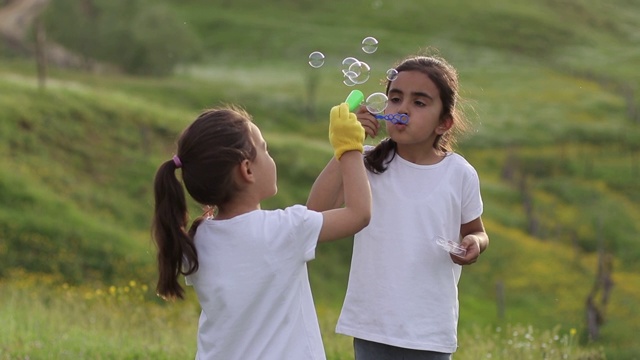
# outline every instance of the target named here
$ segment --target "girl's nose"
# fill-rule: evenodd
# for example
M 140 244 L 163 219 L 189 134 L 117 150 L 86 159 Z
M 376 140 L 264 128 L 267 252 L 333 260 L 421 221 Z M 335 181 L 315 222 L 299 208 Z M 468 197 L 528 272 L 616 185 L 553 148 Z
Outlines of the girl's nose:
M 406 101 L 402 101 L 399 105 L 397 109 L 397 113 L 404 114 L 408 114 L 408 102 Z

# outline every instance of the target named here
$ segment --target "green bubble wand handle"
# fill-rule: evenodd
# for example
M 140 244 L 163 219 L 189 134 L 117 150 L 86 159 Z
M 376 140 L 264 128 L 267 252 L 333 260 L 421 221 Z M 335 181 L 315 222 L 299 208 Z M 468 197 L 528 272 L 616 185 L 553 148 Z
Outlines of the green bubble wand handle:
M 363 102 L 365 97 L 363 93 L 359 90 L 353 90 L 347 97 L 345 101 L 348 104 L 350 112 L 354 112 Z

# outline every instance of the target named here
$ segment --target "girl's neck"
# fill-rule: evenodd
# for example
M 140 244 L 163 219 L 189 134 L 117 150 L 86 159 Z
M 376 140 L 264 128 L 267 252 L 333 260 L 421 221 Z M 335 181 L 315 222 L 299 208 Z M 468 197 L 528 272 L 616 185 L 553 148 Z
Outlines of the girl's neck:
M 219 207 L 218 212 L 214 219 L 215 220 L 227 220 L 235 217 L 241 215 L 248 213 L 252 211 L 261 210 L 260 203 L 254 204 L 249 204 L 245 203 L 239 204 L 238 203 L 234 204 L 227 204 L 227 205 L 223 207 Z

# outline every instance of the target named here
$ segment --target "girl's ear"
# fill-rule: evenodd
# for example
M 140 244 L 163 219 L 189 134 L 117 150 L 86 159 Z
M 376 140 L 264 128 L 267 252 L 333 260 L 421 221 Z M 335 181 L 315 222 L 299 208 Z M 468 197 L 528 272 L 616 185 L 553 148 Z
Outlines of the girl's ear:
M 239 177 L 241 182 L 244 182 L 251 183 L 255 182 L 255 178 L 251 168 L 251 163 L 249 160 L 245 159 L 239 164 L 238 169 Z
M 442 135 L 447 131 L 453 126 L 453 120 L 451 116 L 446 116 L 441 122 L 435 130 L 438 135 Z

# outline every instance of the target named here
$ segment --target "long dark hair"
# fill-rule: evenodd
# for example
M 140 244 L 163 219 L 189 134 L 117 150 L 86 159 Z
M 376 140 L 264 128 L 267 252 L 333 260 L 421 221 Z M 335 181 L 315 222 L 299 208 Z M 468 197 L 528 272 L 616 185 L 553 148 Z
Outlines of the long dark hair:
M 194 221 L 191 227 L 187 232 L 188 218 L 187 203 L 182 185 L 175 172 L 181 166 L 182 181 L 189 195 L 200 204 L 207 207 L 221 206 L 230 201 L 238 189 L 232 173 L 233 169 L 245 159 L 253 160 L 256 155 L 256 150 L 250 136 L 250 128 L 251 116 L 244 110 L 235 105 L 207 110 L 199 115 L 195 121 L 183 131 L 177 143 L 177 158 L 163 163 L 157 171 L 154 183 L 155 207 L 152 228 L 152 235 L 157 247 L 157 258 L 159 277 L 156 290 L 158 295 L 167 299 L 184 298 L 184 290 L 178 282 L 178 276 L 193 274 L 198 268 L 198 259 L 193 237 L 198 226 L 203 219 L 202 215 Z
M 458 93 L 458 78 L 456 69 L 442 58 L 435 56 L 411 56 L 400 62 L 394 69 L 399 73 L 405 71 L 419 71 L 428 76 L 438 88 L 443 107 L 440 116 L 442 122 L 449 116 L 453 121 L 453 126 L 444 134 L 438 136 L 435 140 L 433 147 L 444 152 L 452 151 L 455 140 L 456 134 L 467 129 L 467 122 L 457 105 L 461 99 Z M 365 154 L 365 165 L 368 170 L 374 173 L 383 173 L 387 168 L 388 164 L 396 154 L 397 143 L 390 138 L 384 138 L 376 147 Z M 392 81 L 387 81 L 386 88 L 386 93 L 388 93 Z

